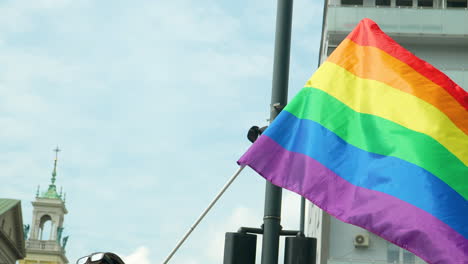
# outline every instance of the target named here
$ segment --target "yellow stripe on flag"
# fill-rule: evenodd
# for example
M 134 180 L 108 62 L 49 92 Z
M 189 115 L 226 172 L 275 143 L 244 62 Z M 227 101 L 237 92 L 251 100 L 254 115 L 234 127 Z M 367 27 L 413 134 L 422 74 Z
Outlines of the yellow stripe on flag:
M 341 67 L 330 62 L 325 62 L 307 82 L 305 87 L 313 87 L 324 91 L 333 96 L 357 112 L 379 116 L 418 132 L 423 133 L 433 138 L 455 155 L 466 165 L 468 164 L 468 136 L 463 133 L 448 117 L 437 108 L 423 100 L 378 81 L 360 78 Z

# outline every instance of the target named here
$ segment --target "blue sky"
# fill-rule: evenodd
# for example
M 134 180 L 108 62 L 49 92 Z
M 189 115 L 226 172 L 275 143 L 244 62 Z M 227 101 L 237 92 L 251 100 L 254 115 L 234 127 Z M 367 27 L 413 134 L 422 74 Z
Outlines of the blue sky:
M 21 199 L 25 224 L 31 222 L 32 202 L 38 183 L 45 190 L 50 181 L 54 155 L 52 149 L 58 144 L 63 150 L 59 155 L 57 184 L 66 190 L 68 214 L 65 219 L 65 235 L 70 235 L 66 253 L 72 264 L 79 257 L 94 251 L 112 251 L 127 257 L 129 263 L 150 264 L 160 263 L 237 168 L 236 161 L 250 144 L 245 137 L 249 126 L 267 124 L 270 102 L 276 6 L 276 1 L 184 0 L 123 1 L 71 0 L 0 1 L 0 143 L 3 147 L 0 163 L 2 174 L 1 197 Z M 221 263 L 224 232 L 235 231 L 240 226 L 261 226 L 263 212 L 264 180 L 250 170 L 245 170 L 180 250 L 171 263 Z M 322 1 L 295 0 L 294 8 L 289 95 L 291 99 L 317 67 L 322 15 Z M 283 227 L 297 229 L 299 198 L 294 194 L 284 193 Z

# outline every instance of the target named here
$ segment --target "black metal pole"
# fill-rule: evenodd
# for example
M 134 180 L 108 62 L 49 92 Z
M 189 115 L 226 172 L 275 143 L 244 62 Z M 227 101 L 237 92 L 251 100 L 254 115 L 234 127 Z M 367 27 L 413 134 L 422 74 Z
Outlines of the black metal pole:
M 300 215 L 300 221 L 299 226 L 300 224 L 299 232 L 300 230 L 301 235 L 305 235 L 305 198 L 303 197 L 301 197 Z
M 287 103 L 289 72 L 290 50 L 293 4 L 293 0 L 278 0 L 277 7 L 277 14 L 275 40 L 275 44 L 272 87 L 271 107 L 270 122 L 272 122 Z M 264 231 L 262 247 L 262 255 L 261 264 L 278 264 L 279 240 L 281 228 L 280 222 L 281 212 L 281 203 L 282 189 L 268 182 L 266 183 L 264 217 Z

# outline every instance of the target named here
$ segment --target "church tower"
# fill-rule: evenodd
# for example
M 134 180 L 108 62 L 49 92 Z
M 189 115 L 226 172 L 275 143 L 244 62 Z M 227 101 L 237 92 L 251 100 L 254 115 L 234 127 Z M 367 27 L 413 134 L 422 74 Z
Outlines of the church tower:
M 33 208 L 31 231 L 30 235 L 26 242 L 26 257 L 18 263 L 23 264 L 67 264 L 68 260 L 65 255 L 65 249 L 68 238 L 68 236 L 62 238 L 64 218 L 64 215 L 68 213 L 65 204 L 65 195 L 62 195 L 62 191 L 58 192 L 55 184 L 57 173 L 57 158 L 59 150 L 58 147 L 54 150 L 56 153 L 52 174 L 51 183 L 46 192 L 39 194 L 39 186 L 36 195 L 36 200 L 32 202 Z M 25 237 L 29 232 L 29 225 L 25 225 Z

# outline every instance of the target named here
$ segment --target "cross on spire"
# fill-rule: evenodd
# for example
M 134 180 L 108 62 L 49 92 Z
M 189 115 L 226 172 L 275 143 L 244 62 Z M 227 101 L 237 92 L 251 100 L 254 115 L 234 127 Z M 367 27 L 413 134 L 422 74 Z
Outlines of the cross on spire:
M 52 151 L 56 152 L 56 155 L 54 163 L 54 168 L 52 173 L 52 177 L 51 182 L 52 180 L 52 185 L 54 185 L 56 176 L 56 169 L 57 165 L 58 153 L 59 152 L 61 151 L 58 146 Z
M 58 156 L 58 152 L 62 151 L 61 150 L 61 148 L 60 150 L 58 146 L 52 151 L 56 152 L 56 156 L 55 160 L 57 160 Z

